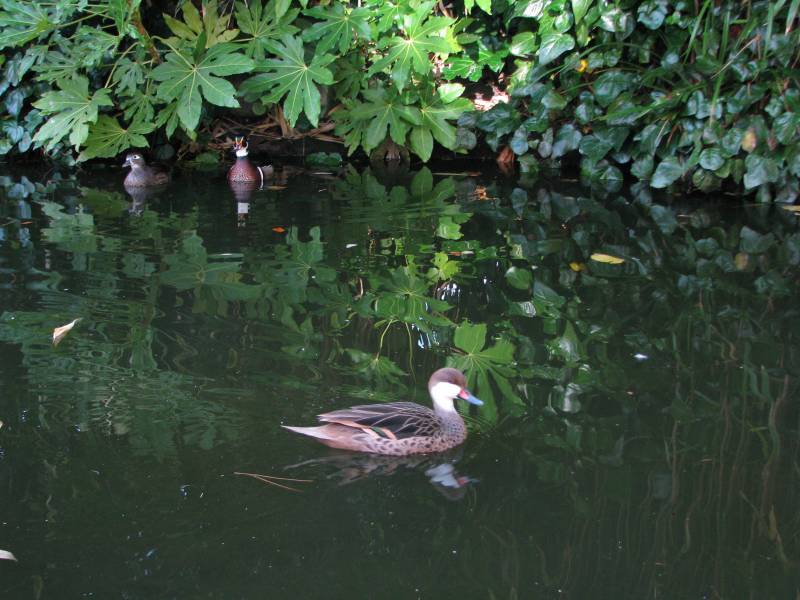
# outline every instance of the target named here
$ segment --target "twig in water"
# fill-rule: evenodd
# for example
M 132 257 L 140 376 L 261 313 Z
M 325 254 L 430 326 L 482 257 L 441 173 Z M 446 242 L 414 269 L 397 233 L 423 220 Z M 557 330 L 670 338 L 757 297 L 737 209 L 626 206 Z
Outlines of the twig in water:
M 297 492 L 301 492 L 301 490 L 285 485 L 278 483 L 274 480 L 304 483 L 312 483 L 314 480 L 287 478 L 252 473 L 238 472 L 234 472 L 235 475 L 247 476 L 277 487 L 291 491 Z

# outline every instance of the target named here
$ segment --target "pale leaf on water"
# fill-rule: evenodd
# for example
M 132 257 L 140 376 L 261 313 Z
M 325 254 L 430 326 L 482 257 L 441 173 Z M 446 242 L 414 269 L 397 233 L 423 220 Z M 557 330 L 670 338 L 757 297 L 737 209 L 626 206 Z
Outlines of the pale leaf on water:
M 593 253 L 590 257 L 593 261 L 609 264 L 621 264 L 626 261 L 622 258 L 611 255 L 600 253 Z
M 3 550 L 0 550 L 0 560 L 11 560 L 17 562 L 17 560 L 15 556 L 11 552 Z
M 57 346 L 60 341 L 64 338 L 80 319 L 81 318 L 76 318 L 71 322 L 63 326 L 55 328 L 53 331 L 53 336 L 52 338 L 54 346 Z
M 782 206 L 783 210 L 785 210 L 800 215 L 800 205 L 786 205 Z

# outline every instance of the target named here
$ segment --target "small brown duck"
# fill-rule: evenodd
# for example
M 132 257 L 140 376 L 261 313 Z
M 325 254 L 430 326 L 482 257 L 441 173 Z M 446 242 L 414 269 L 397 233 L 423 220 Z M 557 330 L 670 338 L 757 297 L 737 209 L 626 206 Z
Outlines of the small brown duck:
M 445 451 L 462 443 L 467 438 L 467 431 L 463 420 L 455 408 L 453 400 L 462 399 L 479 406 L 484 403 L 466 390 L 466 381 L 462 372 L 453 368 L 443 368 L 434 372 L 428 381 L 428 390 L 433 402 L 434 410 L 409 402 L 398 402 L 357 406 L 318 415 L 318 420 L 326 424 L 315 427 L 300 427 L 284 426 L 285 428 L 314 438 L 326 445 L 334 448 L 398 456 Z
M 250 161 L 248 157 L 248 144 L 243 137 L 236 137 L 233 145 L 233 149 L 237 158 L 235 163 L 229 170 L 227 178 L 229 182 L 256 182 L 262 185 L 265 179 L 273 175 L 274 170 L 271 165 L 263 166 L 254 166 Z
M 123 165 L 131 167 L 131 170 L 126 177 L 124 181 L 124 186 L 134 188 L 156 186 L 163 185 L 169 182 L 170 178 L 169 174 L 146 165 L 144 158 L 141 154 L 134 152 L 128 154 Z

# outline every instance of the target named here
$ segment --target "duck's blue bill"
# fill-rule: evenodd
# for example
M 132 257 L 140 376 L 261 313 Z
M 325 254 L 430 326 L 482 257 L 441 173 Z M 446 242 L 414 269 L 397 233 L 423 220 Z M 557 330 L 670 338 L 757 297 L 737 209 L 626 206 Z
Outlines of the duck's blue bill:
M 468 391 L 464 389 L 459 393 L 459 397 L 474 405 L 481 406 L 485 403 L 473 395 Z

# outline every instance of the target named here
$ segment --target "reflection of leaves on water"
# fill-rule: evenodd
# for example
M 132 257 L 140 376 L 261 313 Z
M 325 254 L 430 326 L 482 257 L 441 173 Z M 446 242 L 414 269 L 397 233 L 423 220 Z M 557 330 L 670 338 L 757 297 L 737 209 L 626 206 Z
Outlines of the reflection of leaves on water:
M 262 294 L 261 285 L 252 285 L 244 283 L 240 272 L 241 258 L 210 261 L 202 240 L 196 233 L 192 232 L 182 240 L 180 249 L 177 253 L 166 256 L 164 261 L 168 268 L 161 275 L 161 281 L 165 284 L 170 285 L 181 291 L 195 290 L 195 310 L 199 312 L 212 308 L 208 312 L 226 315 L 228 302 L 242 300 L 257 300 Z
M 513 389 L 508 380 L 516 375 L 513 366 L 515 346 L 510 342 L 501 338 L 492 345 L 486 348 L 487 327 L 485 323 L 474 324 L 464 321 L 456 328 L 454 336 L 454 346 L 464 354 L 452 354 L 448 359 L 448 365 L 462 370 L 467 376 L 469 385 L 473 387 L 473 392 L 485 402 L 479 411 L 479 418 L 493 424 L 497 419 L 497 398 L 493 384 L 500 393 L 499 397 L 503 399 L 503 407 L 510 412 L 519 412 L 524 405 L 522 400 Z
M 46 201 L 41 203 L 44 214 L 50 218 L 50 226 L 42 230 L 45 240 L 55 244 L 62 250 L 78 253 L 96 252 L 98 243 L 98 239 L 94 231 L 94 216 L 78 209 L 72 214 L 67 213 L 61 205 L 54 202 Z
M 441 313 L 449 309 L 450 305 L 429 295 L 429 286 L 426 280 L 407 269 L 399 266 L 387 275 L 379 275 L 371 278 L 374 299 L 373 306 L 375 316 L 381 319 L 404 322 L 414 326 L 423 331 L 428 332 L 435 326 L 447 326 L 452 325 L 451 321 Z

